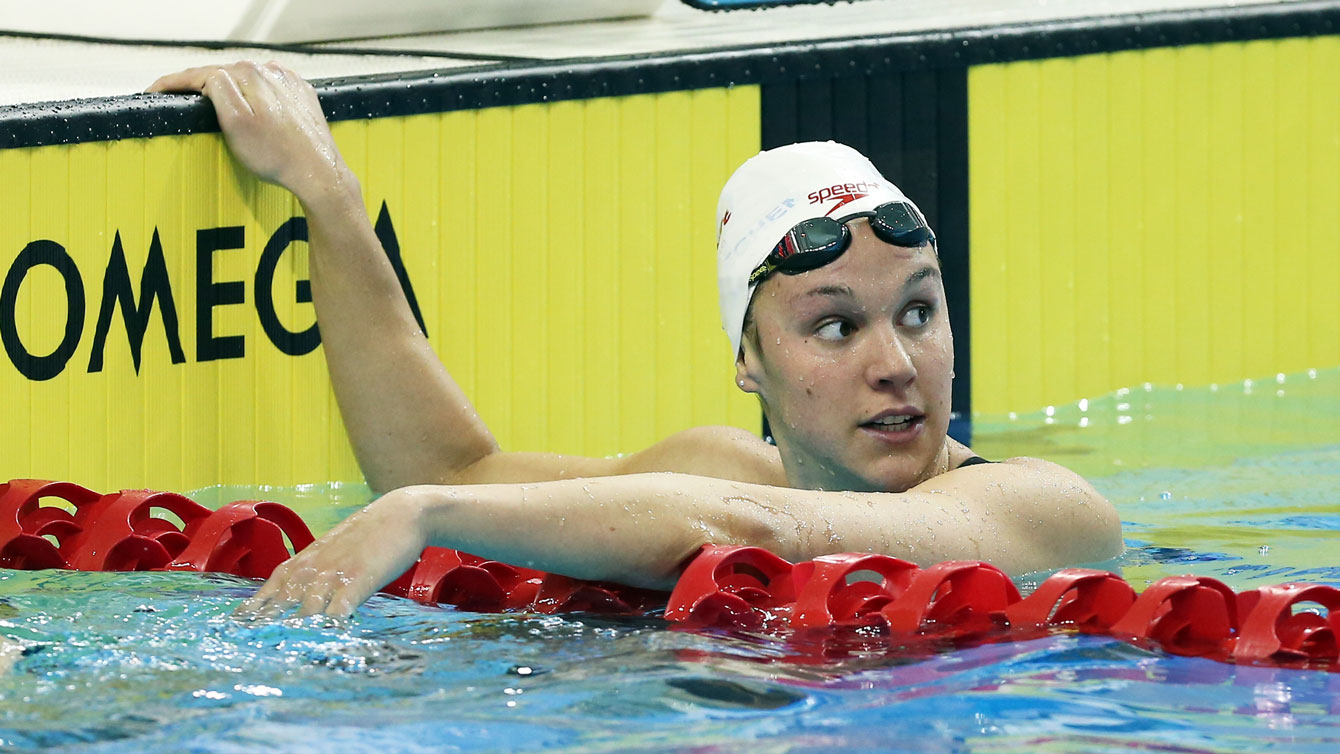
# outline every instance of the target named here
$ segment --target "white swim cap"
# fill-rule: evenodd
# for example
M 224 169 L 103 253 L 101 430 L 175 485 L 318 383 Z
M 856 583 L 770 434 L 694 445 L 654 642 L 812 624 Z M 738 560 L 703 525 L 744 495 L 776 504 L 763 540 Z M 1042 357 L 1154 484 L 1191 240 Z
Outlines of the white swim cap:
M 867 158 L 850 147 L 830 141 L 798 143 L 761 152 L 741 165 L 722 188 L 717 209 L 719 298 L 723 327 L 731 341 L 732 356 L 739 354 L 744 317 L 755 287 L 748 284 L 752 271 L 765 260 L 776 245 L 791 228 L 804 220 L 826 216 L 841 216 L 869 210 L 891 201 L 911 201 L 892 183 L 885 179 Z

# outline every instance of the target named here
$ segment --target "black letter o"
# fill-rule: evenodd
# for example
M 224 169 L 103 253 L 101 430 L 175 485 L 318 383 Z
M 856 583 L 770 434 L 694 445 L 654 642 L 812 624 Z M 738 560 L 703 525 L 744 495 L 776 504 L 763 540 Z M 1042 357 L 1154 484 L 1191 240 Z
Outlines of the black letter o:
M 0 339 L 11 361 L 24 376 L 33 381 L 49 380 L 60 374 L 75 351 L 81 337 L 85 314 L 85 295 L 81 277 L 72 259 L 61 245 L 49 240 L 38 240 L 30 243 L 21 251 L 7 273 L 0 295 Z M 37 356 L 29 352 L 19 337 L 16 320 L 16 311 L 18 292 L 29 270 L 43 264 L 53 266 L 64 279 L 67 302 L 67 321 L 63 339 L 53 352 L 45 356 Z

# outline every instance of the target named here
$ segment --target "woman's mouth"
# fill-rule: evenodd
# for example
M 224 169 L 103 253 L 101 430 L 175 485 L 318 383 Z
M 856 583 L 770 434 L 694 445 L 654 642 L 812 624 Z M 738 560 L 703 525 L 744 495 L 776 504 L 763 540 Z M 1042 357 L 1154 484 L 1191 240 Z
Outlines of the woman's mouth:
M 860 425 L 862 431 L 884 442 L 899 443 L 910 441 L 919 435 L 924 425 L 925 418 L 924 414 L 909 412 L 888 412 L 880 415 Z

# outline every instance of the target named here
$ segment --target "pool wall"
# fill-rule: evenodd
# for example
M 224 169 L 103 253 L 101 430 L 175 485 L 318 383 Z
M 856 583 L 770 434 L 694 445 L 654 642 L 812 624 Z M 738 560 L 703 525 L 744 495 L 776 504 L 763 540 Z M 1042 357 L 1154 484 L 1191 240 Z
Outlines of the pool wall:
M 1173 13 L 631 57 L 509 62 L 466 69 L 322 81 L 322 99 L 344 155 L 361 177 L 370 213 L 436 348 L 506 448 L 604 454 L 638 449 L 677 429 L 712 422 L 758 429 L 758 407 L 732 387 L 730 358 L 717 319 L 712 224 L 717 191 L 733 167 L 758 149 L 798 140 L 836 138 L 860 148 L 922 205 L 939 233 L 956 339 L 956 409 L 962 413 L 1028 411 L 1144 382 L 1204 384 L 1340 363 L 1340 116 L 1337 112 L 1340 4 L 1329 2 Z M 306 280 L 305 227 L 293 199 L 240 173 L 227 156 L 210 108 L 188 99 L 139 96 L 0 108 L 0 274 L 0 406 L 0 477 L 70 478 L 92 487 L 284 484 L 358 478 L 323 369 Z

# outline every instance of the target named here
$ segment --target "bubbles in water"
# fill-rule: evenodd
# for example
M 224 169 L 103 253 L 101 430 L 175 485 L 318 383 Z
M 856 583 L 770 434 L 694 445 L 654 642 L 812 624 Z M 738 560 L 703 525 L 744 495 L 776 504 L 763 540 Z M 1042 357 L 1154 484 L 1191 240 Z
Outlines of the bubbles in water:
M 1275 380 L 1276 379 L 1277 384 L 1284 384 L 1286 381 L 1286 375 L 1283 373 L 1277 373 Z

